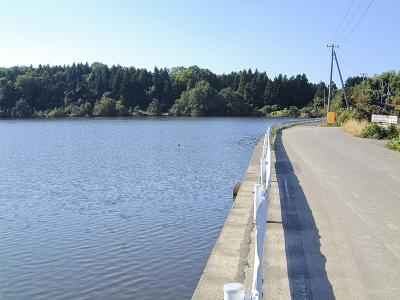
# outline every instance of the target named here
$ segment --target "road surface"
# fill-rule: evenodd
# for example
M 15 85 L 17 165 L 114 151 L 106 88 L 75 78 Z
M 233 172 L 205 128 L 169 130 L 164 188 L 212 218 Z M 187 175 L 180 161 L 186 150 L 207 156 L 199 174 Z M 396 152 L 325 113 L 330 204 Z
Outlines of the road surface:
M 400 154 L 386 149 L 380 141 L 356 138 L 345 133 L 339 128 L 330 128 L 314 126 L 297 126 L 283 131 L 277 138 L 275 173 L 272 184 L 269 222 L 267 226 L 266 251 L 264 266 L 264 294 L 267 299 L 354 299 L 400 299 Z

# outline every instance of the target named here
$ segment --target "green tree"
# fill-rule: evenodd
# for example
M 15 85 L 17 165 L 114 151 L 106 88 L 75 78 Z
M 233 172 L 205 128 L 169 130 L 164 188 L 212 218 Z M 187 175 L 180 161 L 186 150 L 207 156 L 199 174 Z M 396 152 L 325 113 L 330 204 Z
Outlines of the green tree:
M 30 117 L 32 114 L 29 105 L 26 100 L 22 99 L 21 99 L 19 100 L 18 100 L 12 110 L 12 113 L 13 117 L 22 118 Z
M 240 93 L 233 90 L 233 88 L 229 87 L 221 90 L 219 94 L 220 97 L 223 102 L 226 109 L 224 114 L 229 115 L 236 116 L 247 115 L 251 113 L 251 111 L 249 105 L 244 101 L 243 97 Z
M 221 115 L 225 110 L 224 103 L 217 93 L 215 89 L 212 88 L 208 82 L 202 80 L 198 82 L 194 88 L 189 90 L 182 93 L 181 97 L 177 99 L 170 112 L 173 114 L 178 115 L 205 116 L 206 115 Z

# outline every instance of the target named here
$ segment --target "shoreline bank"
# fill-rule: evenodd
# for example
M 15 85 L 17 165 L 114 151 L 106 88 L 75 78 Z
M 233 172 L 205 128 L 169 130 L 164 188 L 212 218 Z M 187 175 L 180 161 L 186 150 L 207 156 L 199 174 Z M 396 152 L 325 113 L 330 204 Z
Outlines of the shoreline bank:
M 261 139 L 255 148 L 247 170 L 246 174 L 235 199 L 233 205 L 205 267 L 192 298 L 193 300 L 210 299 L 223 299 L 223 284 L 230 282 L 238 282 L 243 283 L 249 292 L 251 288 L 254 259 L 254 253 L 255 241 L 254 237 L 253 210 L 254 184 L 259 183 L 260 169 L 260 159 L 262 151 L 263 139 Z

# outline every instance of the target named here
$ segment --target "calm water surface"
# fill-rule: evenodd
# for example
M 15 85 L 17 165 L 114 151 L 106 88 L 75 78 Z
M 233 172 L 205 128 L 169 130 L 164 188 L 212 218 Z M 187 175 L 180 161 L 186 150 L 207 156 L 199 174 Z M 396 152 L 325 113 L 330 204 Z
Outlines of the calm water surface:
M 232 205 L 232 188 L 244 175 L 255 145 L 269 123 L 280 123 L 285 120 L 226 118 L 205 119 L 70 120 L 56 120 L 0 121 L 0 299 L 190 299 L 221 228 Z

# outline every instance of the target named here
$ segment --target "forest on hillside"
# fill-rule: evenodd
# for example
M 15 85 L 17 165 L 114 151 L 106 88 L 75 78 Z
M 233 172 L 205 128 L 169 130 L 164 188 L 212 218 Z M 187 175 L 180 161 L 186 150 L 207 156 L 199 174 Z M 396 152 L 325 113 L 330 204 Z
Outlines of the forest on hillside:
M 271 79 L 265 72 L 246 70 L 219 75 L 198 66 L 154 69 L 153 71 L 131 67 L 113 66 L 109 67 L 103 63 L 83 64 L 79 63 L 68 66 L 18 66 L 7 68 L 0 68 L 0 117 L 7 118 L 46 117 L 69 117 L 161 115 L 188 116 L 224 116 L 315 117 L 324 115 L 324 89 L 327 96 L 327 88 L 323 82 L 316 84 L 309 82 L 305 74 L 288 77 L 282 74 Z M 349 78 L 346 82 L 346 89 L 353 104 L 371 102 L 376 97 L 380 82 L 386 80 L 386 90 L 381 91 L 385 101 L 393 102 L 395 107 L 399 104 L 400 92 L 400 73 L 388 72 L 380 76 L 363 81 L 361 77 Z M 343 107 L 343 93 L 333 85 L 334 105 L 338 110 Z

